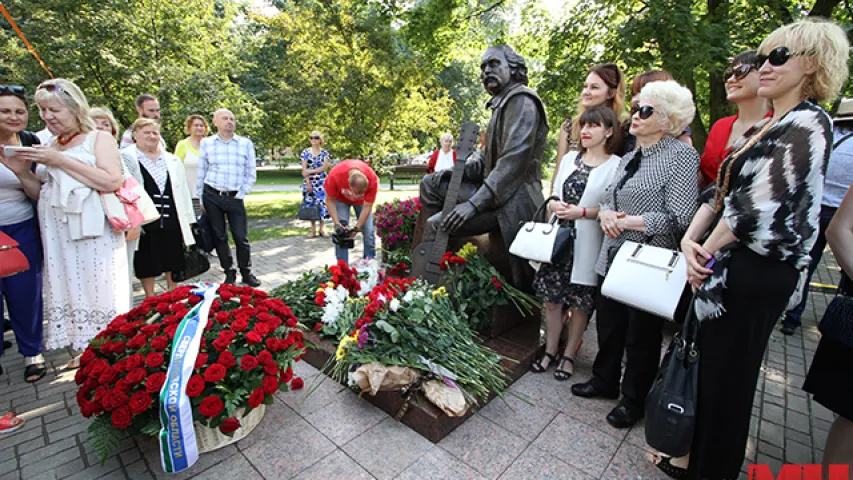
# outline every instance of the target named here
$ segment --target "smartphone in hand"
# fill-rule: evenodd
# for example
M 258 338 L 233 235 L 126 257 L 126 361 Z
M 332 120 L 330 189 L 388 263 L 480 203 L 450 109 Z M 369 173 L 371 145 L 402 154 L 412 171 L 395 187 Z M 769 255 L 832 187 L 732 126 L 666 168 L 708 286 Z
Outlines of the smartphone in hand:
M 3 146 L 3 155 L 10 158 L 15 156 L 18 151 L 22 151 L 31 150 L 31 147 L 13 146 Z

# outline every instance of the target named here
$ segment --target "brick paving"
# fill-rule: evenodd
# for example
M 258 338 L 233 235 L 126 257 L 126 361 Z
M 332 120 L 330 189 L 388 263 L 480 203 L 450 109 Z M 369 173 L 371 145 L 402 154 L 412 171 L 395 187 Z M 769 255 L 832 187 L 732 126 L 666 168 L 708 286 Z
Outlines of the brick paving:
M 304 391 L 280 393 L 259 427 L 239 443 L 201 456 L 196 466 L 173 478 L 310 479 L 402 479 L 503 478 L 666 479 L 647 462 L 642 423 L 631 430 L 615 430 L 603 418 L 615 402 L 576 398 L 569 391 L 570 384 L 588 379 L 596 347 L 594 328 L 587 330 L 572 382 L 556 382 L 550 374 L 527 374 L 512 386 L 506 402 L 494 401 L 435 446 L 352 393 L 327 380 L 307 399 Z M 28 421 L 21 430 L 0 437 L 0 480 L 125 478 L 138 479 L 163 477 L 156 444 L 149 439 L 124 439 L 115 455 L 100 465 L 87 442 L 87 420 L 80 416 L 75 399 L 74 372 L 62 369 L 71 356 L 67 351 L 49 352 L 47 376 L 34 385 L 24 383 L 22 363 L 14 348 L 2 359 L 6 373 L 0 377 L 0 409 L 15 411 Z M 769 463 L 776 470 L 783 463 L 819 463 L 833 414 L 813 401 L 800 389 L 819 338 L 815 325 L 832 294 L 814 292 L 803 318 L 805 326 L 790 338 L 773 332 L 756 393 L 746 462 Z M 267 289 L 334 260 L 330 239 L 294 237 L 253 244 L 254 270 Z M 837 284 L 839 270 L 829 251 L 812 282 Z M 296 369 L 309 385 L 319 379 L 314 368 L 301 362 Z M 214 266 L 201 280 L 221 281 L 224 276 L 214 257 Z M 137 302 L 142 292 L 137 284 Z

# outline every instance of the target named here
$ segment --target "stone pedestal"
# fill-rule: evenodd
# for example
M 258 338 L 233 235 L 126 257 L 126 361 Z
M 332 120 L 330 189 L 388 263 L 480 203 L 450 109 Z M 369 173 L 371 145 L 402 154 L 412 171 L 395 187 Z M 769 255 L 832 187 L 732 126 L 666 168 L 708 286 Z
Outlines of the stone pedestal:
M 483 338 L 484 344 L 506 358 L 502 362 L 512 383 L 528 371 L 529 366 L 536 357 L 539 346 L 539 322 L 530 321 L 517 325 L 492 338 Z M 463 417 L 449 417 L 422 396 L 417 394 L 411 400 L 407 411 L 400 421 L 432 442 L 437 443 L 473 415 L 471 411 Z M 329 340 L 321 340 L 315 332 L 305 333 L 305 341 L 316 345 L 320 348 L 309 348 L 303 359 L 320 370 L 335 353 L 336 344 Z M 380 392 L 375 396 L 365 394 L 361 397 L 392 416 L 397 415 L 404 403 L 404 398 L 397 392 Z M 491 395 L 487 401 L 502 401 Z

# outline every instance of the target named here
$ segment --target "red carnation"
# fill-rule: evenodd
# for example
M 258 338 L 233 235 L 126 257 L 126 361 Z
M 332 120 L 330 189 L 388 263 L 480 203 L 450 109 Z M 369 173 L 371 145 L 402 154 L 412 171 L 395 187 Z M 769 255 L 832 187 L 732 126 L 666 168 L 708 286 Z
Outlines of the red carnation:
M 128 383 L 135 385 L 140 383 L 145 379 L 146 373 L 144 368 L 135 368 L 128 373 L 125 379 Z
M 224 379 L 226 375 L 226 368 L 220 364 L 213 364 L 205 370 L 204 374 L 204 378 L 206 382 L 211 383 L 216 383 Z
M 205 387 L 205 381 L 201 375 L 195 374 L 190 377 L 187 385 L 186 394 L 190 397 L 196 397 L 201 395 Z
M 274 360 L 272 355 L 268 350 L 264 350 L 259 352 L 257 356 L 258 360 L 260 364 L 265 365 L 274 364 Z
M 165 350 L 168 345 L 168 340 L 165 336 L 161 335 L 155 337 L 151 339 L 150 344 L 152 350 L 157 351 L 161 351 Z
M 147 367 L 152 368 L 157 368 L 161 367 L 164 363 L 164 355 L 159 352 L 152 352 L 147 355 L 145 359 L 145 363 Z
M 229 417 L 219 427 L 220 431 L 224 434 L 229 435 L 233 433 L 242 426 L 241 425 L 240 421 L 233 417 Z
M 218 396 L 212 395 L 204 398 L 199 406 L 199 413 L 207 417 L 211 418 L 217 416 L 222 410 L 224 406 L 222 399 Z
M 281 382 L 286 383 L 290 381 L 293 377 L 293 371 L 291 366 L 288 366 L 286 370 L 284 370 L 280 371 L 280 377 Z
M 240 368 L 245 371 L 249 371 L 255 368 L 260 364 L 256 357 L 247 354 L 241 357 L 240 362 Z
M 294 390 L 298 390 L 303 388 L 304 384 L 303 380 L 299 377 L 295 377 L 291 382 L 291 388 Z
M 217 362 L 226 368 L 233 368 L 236 364 L 236 360 L 234 356 L 230 351 L 226 350 L 220 354 L 219 358 L 218 358 Z
M 150 393 L 155 393 L 160 391 L 166 379 L 166 373 L 162 372 L 158 372 L 149 376 L 146 382 L 146 391 Z
M 131 396 L 129 403 L 130 408 L 134 415 L 138 415 L 146 411 L 151 406 L 153 402 L 150 394 L 146 392 L 142 391 L 138 391 Z
M 261 342 L 263 337 L 256 332 L 252 331 L 247 333 L 246 336 L 247 343 L 250 345 L 254 345 Z
M 112 412 L 111 417 L 111 422 L 114 427 L 123 430 L 127 428 L 131 425 L 133 415 L 131 409 L 127 406 L 122 406 Z
M 235 332 L 242 332 L 248 329 L 248 321 L 242 318 L 238 318 L 232 322 L 231 326 L 231 330 Z
M 207 363 L 208 359 L 208 354 L 206 353 L 199 353 L 196 360 L 194 368 L 195 370 L 199 370 L 200 369 Z
M 265 394 L 263 388 L 256 388 L 249 397 L 248 402 L 250 408 L 255 408 L 262 404 L 265 398 Z
M 214 316 L 214 320 L 218 323 L 224 325 L 228 323 L 230 319 L 230 315 L 229 312 L 223 311 L 219 311 L 221 312 L 217 312 Z
M 263 391 L 267 394 L 274 394 L 279 388 L 279 380 L 275 376 L 265 375 L 262 381 L 262 387 Z

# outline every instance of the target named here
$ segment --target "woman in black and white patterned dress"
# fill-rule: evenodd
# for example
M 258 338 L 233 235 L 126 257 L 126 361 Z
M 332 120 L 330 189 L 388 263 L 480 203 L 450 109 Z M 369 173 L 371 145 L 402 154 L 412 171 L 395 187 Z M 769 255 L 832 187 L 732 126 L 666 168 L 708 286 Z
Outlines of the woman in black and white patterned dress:
M 325 203 L 326 196 L 324 186 L 330 159 L 329 153 L 323 147 L 324 141 L 320 132 L 315 130 L 310 134 L 311 147 L 304 150 L 300 156 L 302 166 L 303 184 L 303 198 L 302 205 L 307 206 L 315 206 L 320 208 L 321 221 L 311 221 L 312 231 L 310 238 L 317 237 L 317 227 L 319 223 L 319 236 L 325 236 L 324 225 L 324 220 L 330 218 Z
M 695 212 L 698 193 L 698 177 L 699 155 L 692 147 L 675 139 L 695 115 L 691 91 L 673 81 L 649 82 L 642 88 L 637 105 L 632 108 L 631 132 L 637 139 L 638 148 L 624 156 L 616 171 L 613 182 L 605 192 L 599 215 L 601 227 L 606 236 L 595 269 L 602 281 L 616 252 L 626 240 L 671 249 L 677 248 L 678 240 Z M 616 428 L 632 427 L 643 415 L 644 404 L 659 365 L 664 319 L 600 295 L 596 308 L 599 351 L 593 366 L 593 377 L 589 382 L 572 385 L 572 392 L 581 397 L 619 398 L 623 352 L 627 355 L 625 373 L 621 383 L 622 400 L 607 416 L 607 421 Z

